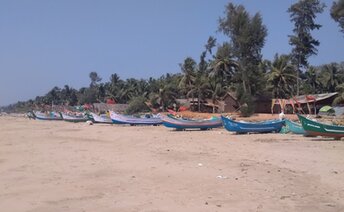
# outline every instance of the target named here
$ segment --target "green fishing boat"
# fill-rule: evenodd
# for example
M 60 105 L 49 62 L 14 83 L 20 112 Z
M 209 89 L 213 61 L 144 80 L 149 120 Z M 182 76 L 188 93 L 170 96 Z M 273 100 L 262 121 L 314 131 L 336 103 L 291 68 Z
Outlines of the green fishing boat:
M 316 136 L 333 137 L 331 138 L 339 139 L 343 137 L 344 137 L 344 126 L 331 125 L 322 123 L 315 121 L 314 121 L 303 116 L 298 114 L 298 117 L 303 127 L 307 134 L 307 135 Z
M 296 122 L 292 121 L 288 119 L 286 119 L 285 122 L 287 130 L 294 134 L 300 134 L 304 135 L 305 134 L 305 130 L 303 129 L 302 125 Z

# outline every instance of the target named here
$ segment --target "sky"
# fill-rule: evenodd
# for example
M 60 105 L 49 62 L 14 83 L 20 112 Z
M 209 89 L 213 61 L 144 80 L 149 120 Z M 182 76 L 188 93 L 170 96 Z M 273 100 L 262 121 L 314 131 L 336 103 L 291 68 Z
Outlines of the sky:
M 179 65 L 187 57 L 192 57 L 198 61 L 209 36 L 215 36 L 220 44 L 229 39 L 218 31 L 218 19 L 223 16 L 225 7 L 230 2 L 244 5 L 251 15 L 259 12 L 268 30 L 265 46 L 262 50 L 263 58 L 271 60 L 276 53 L 282 54 L 291 52 L 291 47 L 288 42 L 288 35 L 292 34 L 293 24 L 290 20 L 287 10 L 296 0 L 153 0 L 18 0 L 0 0 L 0 106 L 27 100 L 44 95 L 55 86 L 62 87 L 66 84 L 77 89 L 89 85 L 90 81 L 88 76 L 90 72 L 95 71 L 101 76 L 104 82 L 108 81 L 111 74 L 116 73 L 123 79 L 158 77 L 166 73 L 177 73 L 181 71 Z M 318 31 L 314 31 L 313 36 L 321 42 L 317 56 L 313 56 L 309 59 L 310 65 L 319 65 L 332 62 L 344 62 L 344 34 L 339 31 L 339 26 L 330 18 L 329 11 L 333 1 L 329 0 L 322 1 L 327 5 L 324 12 L 317 17 L 316 22 L 324 26 Z

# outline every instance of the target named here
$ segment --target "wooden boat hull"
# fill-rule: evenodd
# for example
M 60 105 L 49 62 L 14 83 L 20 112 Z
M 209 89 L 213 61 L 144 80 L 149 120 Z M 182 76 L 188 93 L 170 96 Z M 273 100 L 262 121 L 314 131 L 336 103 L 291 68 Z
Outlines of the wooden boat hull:
M 215 118 L 207 120 L 186 120 L 175 118 L 174 118 L 167 116 L 162 116 L 162 122 L 164 126 L 170 128 L 174 128 L 178 130 L 187 129 L 199 129 L 203 130 L 215 128 L 220 127 L 222 126 L 222 122 L 220 118 Z
M 307 135 L 316 136 L 332 137 L 333 138 L 339 139 L 343 137 L 344 137 L 344 126 L 339 126 L 326 124 L 315 121 L 314 121 L 303 116 L 298 114 L 298 117 L 303 127 L 307 134 Z
M 32 114 L 34 118 L 34 119 L 39 120 L 46 120 L 50 121 L 57 120 L 62 120 L 62 118 L 61 114 L 54 112 L 44 113 L 33 111 L 32 110 Z
M 92 119 L 93 117 L 93 122 L 96 123 L 100 123 L 111 124 L 113 123 L 110 117 L 109 118 L 106 114 L 100 115 L 98 115 L 94 113 L 91 113 Z
M 28 111 L 26 115 L 27 117 L 27 118 L 31 119 L 35 119 L 35 115 L 34 115 L 33 111 Z M 1 115 L 1 114 L 0 113 L 0 115 Z
M 111 119 L 114 124 L 120 124 L 139 125 L 158 125 L 162 124 L 162 122 L 161 118 L 139 118 L 131 116 L 127 116 L 115 113 L 116 112 L 110 111 L 110 115 Z
M 226 130 L 233 132 L 242 133 L 251 133 L 249 132 L 258 133 L 279 132 L 283 126 L 284 124 L 284 120 L 271 120 L 260 122 L 255 122 L 251 123 L 247 122 L 238 122 L 226 117 L 222 116 L 221 116 L 223 124 Z
M 296 134 L 300 134 L 304 135 L 306 133 L 301 124 L 299 124 L 288 119 L 285 120 L 285 121 L 287 128 L 291 133 Z
M 89 120 L 90 120 L 90 118 L 86 116 L 74 116 L 63 113 L 61 113 L 61 115 L 64 121 L 71 122 L 85 122 Z

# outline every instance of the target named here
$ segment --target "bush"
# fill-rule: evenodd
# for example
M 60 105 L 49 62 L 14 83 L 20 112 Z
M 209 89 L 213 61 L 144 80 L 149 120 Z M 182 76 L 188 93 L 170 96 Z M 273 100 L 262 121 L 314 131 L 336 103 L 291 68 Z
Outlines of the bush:
M 140 96 L 141 97 L 136 97 L 132 99 L 129 103 L 128 107 L 125 112 L 127 114 L 133 114 L 143 112 L 149 112 L 150 110 L 150 108 L 146 105 L 145 101 L 147 100 L 145 98 Z
M 248 94 L 245 94 L 241 96 L 240 100 L 241 106 L 240 110 L 241 114 L 241 116 L 245 117 L 249 117 L 250 116 L 254 113 L 255 107 L 254 103 L 253 98 L 252 96 Z

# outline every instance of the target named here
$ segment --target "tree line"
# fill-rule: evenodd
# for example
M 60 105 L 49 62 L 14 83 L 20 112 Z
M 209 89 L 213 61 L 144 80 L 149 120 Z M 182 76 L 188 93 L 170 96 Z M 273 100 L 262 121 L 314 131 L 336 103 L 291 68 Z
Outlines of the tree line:
M 3 108 L 3 110 L 18 110 L 44 104 L 73 105 L 79 105 L 87 103 L 104 102 L 110 99 L 118 103 L 130 103 L 137 105 L 137 110 L 151 108 L 163 110 L 176 104 L 176 98 L 190 98 L 199 101 L 194 110 L 202 111 L 200 101 L 210 98 L 214 105 L 229 92 L 236 93 L 236 97 L 242 104 L 246 103 L 249 106 L 242 109 L 251 114 L 254 110 L 253 98 L 257 96 L 264 96 L 270 98 L 290 98 L 297 95 L 339 91 L 340 95 L 336 99 L 334 103 L 339 104 L 344 102 L 344 62 L 326 64 L 318 66 L 311 66 L 308 61 L 309 57 L 317 54 L 317 48 L 321 42 L 312 36 L 311 31 L 320 29 L 321 25 L 315 22 L 316 16 L 324 11 L 326 5 L 317 0 L 300 0 L 288 8 L 291 22 L 295 25 L 289 37 L 289 43 L 292 47 L 292 51 L 287 55 L 276 54 L 272 60 L 263 60 L 261 51 L 264 46 L 268 32 L 260 13 L 249 14 L 243 5 L 236 5 L 229 2 L 225 7 L 225 15 L 219 19 L 218 30 L 228 37 L 228 40 L 219 44 L 214 36 L 209 37 L 198 59 L 187 57 L 179 65 L 180 73 L 167 73 L 158 78 L 140 79 L 129 78 L 124 80 L 116 73 L 111 75 L 109 80 L 104 83 L 96 71 L 89 74 L 90 85 L 77 90 L 67 85 L 62 88 L 55 87 L 43 96 L 38 96 L 34 99 L 13 104 Z M 338 0 L 333 3 L 330 9 L 333 20 L 338 22 L 340 29 L 344 34 L 344 0 Z

